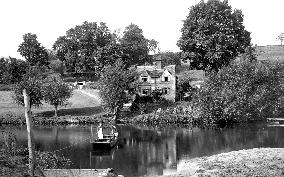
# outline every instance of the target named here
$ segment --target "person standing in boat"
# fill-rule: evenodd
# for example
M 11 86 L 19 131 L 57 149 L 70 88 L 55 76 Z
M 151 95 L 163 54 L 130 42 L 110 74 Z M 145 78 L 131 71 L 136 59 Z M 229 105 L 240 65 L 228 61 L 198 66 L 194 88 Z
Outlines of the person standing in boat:
M 97 135 L 98 133 L 98 139 L 103 139 L 103 128 L 102 121 L 100 121 L 98 128 Z

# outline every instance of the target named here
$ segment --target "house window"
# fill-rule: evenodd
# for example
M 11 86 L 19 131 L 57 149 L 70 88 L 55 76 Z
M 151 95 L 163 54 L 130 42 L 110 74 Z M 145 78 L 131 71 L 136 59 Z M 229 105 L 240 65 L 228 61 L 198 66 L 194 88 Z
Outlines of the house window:
M 169 77 L 165 76 L 167 77 L 164 77 L 164 81 L 167 82 L 169 82 Z
M 143 82 L 147 82 L 148 81 L 148 77 L 144 76 L 141 77 L 142 81 Z
M 170 94 L 170 88 L 163 88 L 162 91 L 162 93 L 166 95 Z

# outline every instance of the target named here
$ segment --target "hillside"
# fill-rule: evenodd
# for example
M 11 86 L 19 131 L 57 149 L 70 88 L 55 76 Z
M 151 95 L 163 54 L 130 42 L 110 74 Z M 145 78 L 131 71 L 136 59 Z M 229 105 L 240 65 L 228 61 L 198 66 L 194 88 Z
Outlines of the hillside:
M 258 54 L 257 59 L 260 60 L 267 60 L 273 62 L 278 62 L 283 63 L 284 61 L 284 46 L 276 45 L 269 45 L 267 46 L 256 46 L 257 56 Z
M 72 97 L 68 100 L 68 105 L 59 108 L 59 116 L 62 115 L 92 115 L 98 113 L 99 113 L 103 110 L 100 106 L 100 101 L 83 93 L 79 90 L 74 90 L 73 93 Z M 14 103 L 13 104 L 12 96 L 12 92 L 10 91 L 0 91 L 0 117 L 7 114 L 12 115 L 17 115 L 19 116 L 24 114 L 24 107 L 18 105 Z M 48 116 L 52 116 L 54 114 L 53 111 L 53 106 L 50 105 L 46 103 L 42 103 L 44 104 L 38 108 L 34 108 L 32 109 L 33 113 L 43 113 Z M 92 90 L 87 90 L 85 91 L 94 95 L 98 95 L 98 91 Z

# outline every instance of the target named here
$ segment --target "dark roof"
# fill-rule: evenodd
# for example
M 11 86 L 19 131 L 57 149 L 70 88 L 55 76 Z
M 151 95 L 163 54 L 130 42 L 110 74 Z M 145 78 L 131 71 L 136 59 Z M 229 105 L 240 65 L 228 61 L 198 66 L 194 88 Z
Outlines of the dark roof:
M 162 75 L 163 71 L 161 70 L 158 71 L 158 70 L 149 71 L 147 70 L 148 75 L 152 78 L 158 78 Z

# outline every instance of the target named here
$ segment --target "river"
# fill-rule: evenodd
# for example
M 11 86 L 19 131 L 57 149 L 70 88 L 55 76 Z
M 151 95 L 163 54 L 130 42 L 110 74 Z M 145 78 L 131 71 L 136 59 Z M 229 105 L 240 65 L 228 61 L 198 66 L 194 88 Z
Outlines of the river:
M 119 145 L 110 151 L 93 153 L 89 140 L 91 133 L 90 126 L 39 127 L 34 127 L 35 143 L 36 150 L 47 151 L 57 151 L 73 161 L 71 168 L 79 168 L 84 169 L 95 168 L 99 169 L 104 168 L 113 168 L 120 174 L 127 176 L 162 175 L 174 173 L 179 167 L 181 163 L 188 159 L 244 149 L 248 149 L 260 147 L 280 147 L 284 148 L 284 127 L 270 127 L 265 124 L 252 124 L 244 126 L 236 126 L 233 128 L 211 129 L 187 128 L 175 128 L 171 127 L 165 128 L 153 128 L 140 126 L 140 127 L 121 125 L 117 126 L 119 134 Z M 27 145 L 27 137 L 25 127 L 16 127 L 6 126 L 0 128 L 0 130 L 10 131 L 16 135 L 18 144 L 23 145 Z M 1 136 L 0 141 L 4 141 Z

